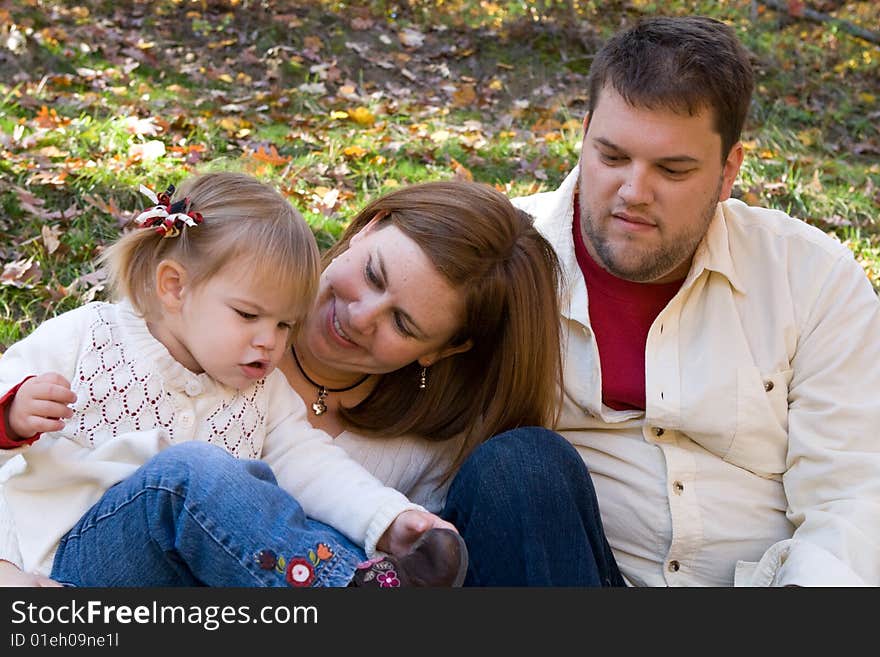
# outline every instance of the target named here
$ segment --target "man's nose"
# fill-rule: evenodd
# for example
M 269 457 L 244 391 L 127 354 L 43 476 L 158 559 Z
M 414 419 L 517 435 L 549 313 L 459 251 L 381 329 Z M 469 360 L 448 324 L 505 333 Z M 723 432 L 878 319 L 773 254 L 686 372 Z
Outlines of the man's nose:
M 618 191 L 618 194 L 628 207 L 650 203 L 653 199 L 650 174 L 645 167 L 634 165 L 627 169 Z

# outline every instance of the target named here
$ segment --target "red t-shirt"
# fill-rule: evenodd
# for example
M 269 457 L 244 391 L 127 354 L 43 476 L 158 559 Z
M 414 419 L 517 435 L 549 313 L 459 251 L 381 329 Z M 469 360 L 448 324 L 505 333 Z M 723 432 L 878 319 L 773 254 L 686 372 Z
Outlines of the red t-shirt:
M 664 284 L 634 283 L 612 275 L 595 262 L 586 249 L 580 227 L 579 204 L 575 196 L 573 230 L 576 258 L 586 281 L 590 321 L 598 347 L 602 379 L 602 402 L 614 410 L 645 409 L 645 348 L 647 336 L 652 323 L 681 287 L 684 279 Z

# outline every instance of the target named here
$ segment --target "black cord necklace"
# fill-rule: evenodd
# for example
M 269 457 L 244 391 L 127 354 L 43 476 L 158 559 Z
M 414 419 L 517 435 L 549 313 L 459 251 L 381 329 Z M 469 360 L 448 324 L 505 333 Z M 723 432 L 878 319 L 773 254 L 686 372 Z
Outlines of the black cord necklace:
M 366 381 L 370 374 L 366 374 L 354 383 L 348 386 L 340 388 L 329 388 L 315 381 L 306 373 L 299 360 L 295 347 L 291 344 L 291 351 L 294 359 L 299 371 L 306 381 L 318 389 L 318 396 L 316 400 L 311 406 L 312 410 L 317 417 L 328 411 L 325 401 L 328 393 L 345 392 L 354 389 Z

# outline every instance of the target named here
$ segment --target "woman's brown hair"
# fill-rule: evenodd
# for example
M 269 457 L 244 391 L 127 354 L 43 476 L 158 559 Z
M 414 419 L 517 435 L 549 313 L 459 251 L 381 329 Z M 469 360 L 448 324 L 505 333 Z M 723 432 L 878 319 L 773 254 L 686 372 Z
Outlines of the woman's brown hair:
M 457 466 L 475 446 L 495 434 L 523 425 L 552 426 L 558 411 L 561 363 L 559 314 L 557 296 L 559 265 L 553 248 L 536 230 L 529 215 L 513 206 L 505 195 L 486 184 L 462 182 L 430 182 L 403 187 L 372 202 L 355 217 L 339 241 L 324 256 L 325 265 L 348 248 L 349 240 L 375 217 L 396 227 L 419 245 L 443 277 L 464 295 L 464 323 L 451 342 L 453 346 L 473 342 L 470 349 L 439 360 L 429 368 L 427 388 L 419 389 L 420 365 L 416 362 L 383 376 L 368 397 L 352 408 L 340 408 L 340 415 L 349 425 L 376 436 L 420 435 L 437 441 L 463 436 L 462 448 L 453 467 Z

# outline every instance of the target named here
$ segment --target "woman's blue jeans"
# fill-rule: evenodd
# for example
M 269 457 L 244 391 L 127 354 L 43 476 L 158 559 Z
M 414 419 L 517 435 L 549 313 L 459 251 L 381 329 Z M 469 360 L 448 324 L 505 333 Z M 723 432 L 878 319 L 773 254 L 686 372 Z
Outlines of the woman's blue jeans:
M 559 434 L 542 428 L 526 427 L 499 434 L 477 448 L 464 463 L 450 485 L 443 517 L 457 526 L 468 547 L 470 564 L 464 586 L 625 586 L 604 532 L 594 488 L 587 468 L 577 451 Z
M 255 587 L 290 586 L 347 586 L 358 563 L 366 559 L 364 552 L 334 528 L 308 518 L 294 498 L 278 486 L 270 467 L 261 461 L 236 459 L 218 446 L 192 441 L 165 449 L 125 480 L 110 488 L 64 537 L 55 556 L 52 578 L 64 584 L 78 586 L 198 586 Z

